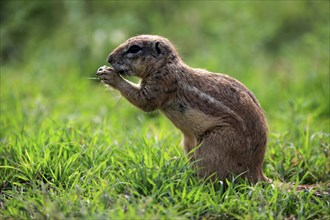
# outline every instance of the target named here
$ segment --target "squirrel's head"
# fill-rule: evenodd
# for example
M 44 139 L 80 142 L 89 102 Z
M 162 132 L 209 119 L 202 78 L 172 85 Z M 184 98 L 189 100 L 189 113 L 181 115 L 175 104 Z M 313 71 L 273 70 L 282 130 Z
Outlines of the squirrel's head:
M 180 59 L 174 47 L 168 39 L 159 36 L 151 35 L 139 35 L 131 38 L 119 46 L 109 55 L 108 60 L 114 70 L 121 74 L 134 75 L 143 78 L 156 71 L 160 68 L 170 64 L 179 62 Z

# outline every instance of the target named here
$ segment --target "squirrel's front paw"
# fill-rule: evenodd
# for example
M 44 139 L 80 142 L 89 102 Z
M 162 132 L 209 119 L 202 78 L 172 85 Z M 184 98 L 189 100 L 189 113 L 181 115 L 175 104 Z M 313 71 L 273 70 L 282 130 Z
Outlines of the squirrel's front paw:
M 119 75 L 115 70 L 110 67 L 106 66 L 103 66 L 98 69 L 96 74 L 100 80 L 106 84 L 113 86 L 115 85 L 119 77 Z

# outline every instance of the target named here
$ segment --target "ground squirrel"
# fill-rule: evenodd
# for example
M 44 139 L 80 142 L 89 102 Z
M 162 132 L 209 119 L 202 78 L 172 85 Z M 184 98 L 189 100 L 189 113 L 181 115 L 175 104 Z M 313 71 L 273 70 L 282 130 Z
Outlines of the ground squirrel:
M 129 39 L 118 47 L 109 55 L 108 60 L 112 67 L 105 66 L 98 68 L 97 75 L 101 81 L 116 89 L 130 102 L 137 107 L 147 112 L 158 109 L 165 114 L 184 135 L 183 143 L 184 149 L 198 169 L 199 176 L 206 177 L 215 174 L 218 179 L 222 180 L 233 175 L 240 175 L 254 183 L 259 180 L 268 181 L 262 172 L 263 161 L 267 140 L 267 127 L 263 111 L 255 96 L 243 84 L 227 75 L 211 73 L 205 70 L 191 68 L 182 61 L 175 48 L 168 39 L 159 36 L 149 35 L 140 35 Z M 139 85 L 130 82 L 123 78 L 124 74 L 138 76 L 141 80 Z

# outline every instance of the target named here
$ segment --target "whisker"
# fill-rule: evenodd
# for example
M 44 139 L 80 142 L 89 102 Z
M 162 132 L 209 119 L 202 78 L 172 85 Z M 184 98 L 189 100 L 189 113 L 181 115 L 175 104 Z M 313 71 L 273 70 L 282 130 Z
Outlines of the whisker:
M 94 77 L 88 77 L 85 79 L 94 80 L 98 80 L 98 78 Z

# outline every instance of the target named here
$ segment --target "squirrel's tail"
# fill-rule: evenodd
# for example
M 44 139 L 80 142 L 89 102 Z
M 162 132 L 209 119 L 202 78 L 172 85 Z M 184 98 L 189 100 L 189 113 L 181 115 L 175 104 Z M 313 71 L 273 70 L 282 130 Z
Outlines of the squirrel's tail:
M 292 183 L 287 183 L 279 181 L 274 181 L 270 179 L 266 178 L 271 182 L 269 183 L 274 184 L 274 186 L 278 187 L 283 190 L 290 191 L 295 191 L 300 192 L 305 191 L 303 192 L 308 192 L 312 191 L 313 195 L 320 197 L 329 196 L 330 196 L 330 182 L 323 183 L 307 184 L 300 185 Z

